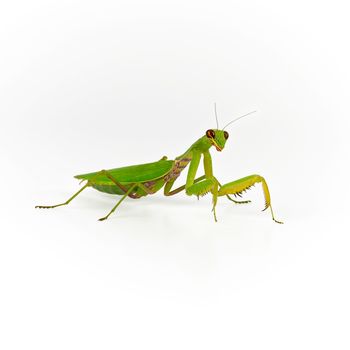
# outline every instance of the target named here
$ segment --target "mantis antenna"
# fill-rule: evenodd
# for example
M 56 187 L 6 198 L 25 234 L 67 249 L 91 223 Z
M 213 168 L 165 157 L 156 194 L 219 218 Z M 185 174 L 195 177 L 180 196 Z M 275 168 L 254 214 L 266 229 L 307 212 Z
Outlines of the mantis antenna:
M 214 110 L 216 119 L 217 129 L 219 129 L 219 125 L 218 120 L 216 106 L 216 102 L 214 102 Z
M 250 112 L 239 117 L 231 121 L 227 124 L 226 125 L 222 130 L 223 130 L 228 126 L 238 120 L 247 116 L 256 112 L 257 112 L 256 110 L 251 112 Z

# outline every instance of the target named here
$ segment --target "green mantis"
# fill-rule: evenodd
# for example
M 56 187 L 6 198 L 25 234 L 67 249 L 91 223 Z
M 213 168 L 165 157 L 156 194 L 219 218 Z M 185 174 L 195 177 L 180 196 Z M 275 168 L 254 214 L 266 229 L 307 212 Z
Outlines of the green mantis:
M 213 146 L 219 152 L 223 150 L 230 134 L 224 129 L 233 122 L 255 112 L 251 112 L 236 119 L 227 124 L 223 129 L 219 129 L 215 105 L 215 113 L 217 125 L 217 129 L 210 129 L 187 149 L 184 153 L 172 160 L 168 160 L 165 156 L 158 161 L 151 163 L 129 166 L 79 175 L 74 177 L 86 182 L 83 187 L 65 202 L 50 206 L 36 206 L 36 208 L 54 208 L 68 204 L 86 188 L 91 187 L 99 191 L 120 196 L 119 200 L 106 216 L 99 219 L 101 221 L 106 220 L 119 206 L 127 197 L 135 199 L 154 194 L 164 187 L 164 196 L 172 196 L 184 190 L 187 195 L 200 197 L 210 193 L 212 197 L 214 219 L 217 221 L 216 208 L 218 198 L 224 196 L 231 201 L 237 204 L 245 204 L 251 201 L 236 201 L 230 195 L 241 197 L 242 193 L 257 183 L 261 183 L 265 199 L 265 210 L 269 208 L 274 221 L 281 224 L 282 222 L 275 219 L 271 204 L 271 200 L 268 186 L 264 178 L 259 175 L 251 175 L 223 185 L 218 181 L 213 172 L 212 161 L 210 150 Z M 181 173 L 188 165 L 189 167 L 185 184 L 173 190 L 174 184 Z M 196 177 L 199 166 L 202 159 L 204 166 L 204 175 Z

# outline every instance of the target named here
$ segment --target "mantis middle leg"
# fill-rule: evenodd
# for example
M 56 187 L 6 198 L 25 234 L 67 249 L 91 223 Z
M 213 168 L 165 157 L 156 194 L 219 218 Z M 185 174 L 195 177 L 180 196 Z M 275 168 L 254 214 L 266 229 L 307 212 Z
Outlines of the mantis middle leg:
M 171 190 L 172 187 L 176 180 L 175 178 L 174 180 L 167 182 L 164 188 L 164 195 L 167 196 L 171 196 L 176 194 L 186 189 L 186 185 L 183 185 L 177 188 L 178 189 Z M 194 180 L 194 183 L 196 183 L 205 179 L 205 175 L 202 176 Z
M 106 216 L 99 219 L 99 221 L 103 221 L 107 219 L 117 208 L 122 202 L 135 188 L 139 184 L 135 184 L 131 186 L 123 196 L 111 210 Z

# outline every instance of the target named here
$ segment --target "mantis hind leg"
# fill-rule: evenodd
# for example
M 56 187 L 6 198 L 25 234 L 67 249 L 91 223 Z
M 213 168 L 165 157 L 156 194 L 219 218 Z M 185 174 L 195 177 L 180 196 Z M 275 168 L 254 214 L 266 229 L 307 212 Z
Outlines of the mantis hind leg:
M 40 205 L 34 207 L 36 208 L 46 209 L 58 207 L 60 206 L 67 205 L 76 197 L 86 188 L 91 185 L 88 183 L 87 182 L 84 186 L 71 197 L 65 202 L 58 204 L 50 206 L 42 206 Z
M 263 211 L 270 207 L 272 218 L 275 222 L 282 224 L 283 222 L 276 220 L 274 216 L 273 210 L 271 204 L 271 200 L 269 190 L 266 182 L 264 178 L 259 175 L 251 175 L 221 186 L 218 192 L 218 196 L 222 196 L 232 194 L 241 197 L 241 194 L 257 183 L 262 183 L 263 190 L 265 199 L 265 207 Z
M 54 205 L 49 206 L 45 206 L 39 205 L 34 207 L 36 208 L 45 209 L 55 208 L 61 206 L 67 205 L 76 197 L 86 188 L 94 184 L 94 179 L 99 177 L 97 176 L 104 175 L 107 177 L 118 187 L 126 194 L 131 198 L 138 198 L 140 197 L 136 195 L 131 193 L 130 189 L 128 190 L 118 182 L 115 178 L 111 176 L 109 172 L 105 170 L 101 170 L 91 179 L 86 181 L 88 182 L 85 185 L 65 202 Z M 134 186 L 130 188 L 134 189 Z

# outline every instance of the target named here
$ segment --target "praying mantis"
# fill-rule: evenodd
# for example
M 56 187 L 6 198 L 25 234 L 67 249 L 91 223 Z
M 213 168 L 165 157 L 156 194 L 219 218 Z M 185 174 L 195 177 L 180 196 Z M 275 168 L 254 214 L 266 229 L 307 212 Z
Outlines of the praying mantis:
M 214 175 L 210 150 L 213 146 L 220 153 L 224 148 L 230 134 L 225 129 L 234 122 L 255 112 L 250 112 L 231 121 L 220 130 L 216 110 L 216 104 L 214 104 L 217 128 L 208 130 L 182 154 L 173 160 L 168 160 L 166 156 L 155 162 L 105 170 L 75 176 L 78 180 L 86 181 L 83 187 L 66 201 L 59 204 L 48 206 L 37 205 L 36 208 L 52 208 L 67 205 L 85 189 L 91 187 L 102 192 L 122 196 L 106 216 L 98 220 L 102 221 L 106 220 L 119 206 L 127 198 L 136 199 L 154 194 L 164 187 L 164 196 L 172 196 L 184 190 L 187 195 L 200 197 L 210 193 L 212 197 L 212 210 L 215 222 L 217 221 L 216 208 L 218 197 L 226 196 L 231 201 L 237 204 L 245 204 L 251 201 L 237 201 L 229 195 L 241 197 L 242 193 L 249 189 L 257 183 L 261 182 L 265 200 L 265 207 L 263 211 L 270 208 L 272 218 L 276 223 L 283 224 L 275 218 L 271 204 L 271 199 L 267 183 L 263 177 L 256 174 L 247 176 L 231 182 L 221 185 Z M 176 189 L 172 189 L 175 182 L 187 166 L 189 166 L 186 183 Z M 197 171 L 203 157 L 204 175 L 196 178 Z

